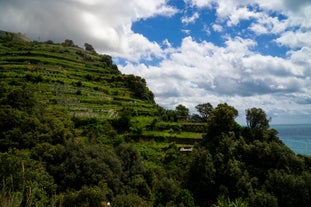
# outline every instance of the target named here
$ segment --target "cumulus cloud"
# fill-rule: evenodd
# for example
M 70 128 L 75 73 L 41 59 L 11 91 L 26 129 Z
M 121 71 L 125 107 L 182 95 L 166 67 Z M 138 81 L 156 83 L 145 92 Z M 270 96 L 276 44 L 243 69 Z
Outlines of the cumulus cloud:
M 218 32 L 222 32 L 223 31 L 223 27 L 221 25 L 217 24 L 213 24 L 212 27 L 214 31 Z
M 122 71 L 129 73 L 135 73 L 145 77 L 148 81 L 149 86 L 155 94 L 157 101 L 167 107 L 171 108 L 180 103 L 192 108 L 196 105 L 200 103 L 210 102 L 215 105 L 221 102 L 227 102 L 238 108 L 241 114 L 245 109 L 256 106 L 264 108 L 272 116 L 280 121 L 284 119 L 283 115 L 289 111 L 304 110 L 310 114 L 309 106 L 311 98 L 310 93 L 306 92 L 306 88 L 310 87 L 310 71 L 308 77 L 307 70 L 302 64 L 311 66 L 308 57 L 311 57 L 305 53 L 310 49 L 303 49 L 303 51 L 292 53 L 290 58 L 285 58 L 262 55 L 251 50 L 256 43 L 249 39 L 243 39 L 239 37 L 228 39 L 223 47 L 217 46 L 210 42 L 205 41 L 197 42 L 190 37 L 183 38 L 181 46 L 173 51 L 167 59 L 163 60 L 159 66 L 134 65 L 129 64 L 121 68 Z M 300 56 L 301 52 L 305 56 Z
M 160 46 L 156 42 L 151 42 L 145 37 L 139 34 L 134 33 L 131 29 L 132 23 L 140 19 L 148 18 L 160 15 L 169 17 L 178 11 L 174 8 L 167 5 L 165 0 L 154 1 L 152 0 L 133 0 L 129 1 L 117 0 L 110 1 L 92 0 L 62 0 L 48 1 L 30 0 L 26 2 L 22 0 L 15 0 L 13 1 L 0 1 L 0 21 L 1 29 L 17 32 L 22 32 L 36 40 L 45 40 L 52 39 L 60 42 L 68 38 L 72 38 L 77 44 L 82 45 L 86 42 L 93 44 L 97 50 L 111 54 L 115 56 L 124 57 L 136 61 L 142 58 L 147 58 L 152 55 L 161 56 Z
M 191 16 L 189 17 L 185 16 L 181 18 L 181 21 L 183 24 L 187 24 L 186 25 L 190 23 L 194 23 L 199 17 L 199 13 L 197 12 L 196 12 Z
M 287 31 L 283 33 L 280 37 L 275 40 L 278 43 L 282 45 L 287 46 L 293 49 L 304 47 L 311 47 L 311 30 L 309 31 L 303 31 L 300 30 L 296 31 Z

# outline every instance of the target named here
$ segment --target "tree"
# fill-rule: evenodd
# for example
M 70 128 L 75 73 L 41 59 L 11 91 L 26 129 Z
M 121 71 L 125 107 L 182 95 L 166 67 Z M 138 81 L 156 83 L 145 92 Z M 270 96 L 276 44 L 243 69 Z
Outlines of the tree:
M 251 133 L 251 134 L 250 138 L 255 139 L 263 139 L 268 136 L 269 138 L 269 134 L 268 130 L 269 126 L 269 122 L 271 119 L 272 118 L 268 119 L 266 113 L 260 108 L 251 108 L 246 110 L 246 121 Z
M 271 118 L 268 119 L 266 113 L 260 108 L 251 108 L 246 110 L 246 119 L 248 127 L 252 129 L 258 129 L 267 130 L 269 127 L 269 123 L 271 120 Z
M 189 109 L 183 105 L 179 104 L 180 105 L 176 106 L 176 109 L 177 119 L 181 121 L 187 121 L 189 118 Z
M 94 54 L 97 54 L 95 50 L 91 44 L 87 43 L 85 43 L 84 46 L 85 46 L 85 50 L 90 52 Z
M 112 63 L 112 57 L 108 55 L 104 54 L 102 55 L 100 55 L 100 61 L 104 63 L 106 63 L 107 66 L 112 66 L 113 61 Z
M 220 133 L 227 133 L 231 131 L 233 131 L 236 126 L 235 118 L 238 116 L 238 112 L 234 107 L 230 106 L 226 103 L 222 104 L 220 104 L 211 112 L 209 117 L 208 118 L 208 132 L 209 136 L 217 136 L 222 134 Z
M 143 100 L 145 100 L 151 103 L 154 103 L 154 95 L 149 89 L 147 86 L 146 80 L 138 76 L 130 75 L 126 75 L 123 77 L 124 79 L 125 84 L 133 94 L 133 97 L 136 98 Z
M 108 187 L 114 191 L 114 192 L 118 191 L 120 184 L 120 178 L 122 170 L 121 162 L 115 154 L 111 151 L 104 149 L 98 145 L 85 145 L 73 143 L 69 143 L 65 146 L 59 147 L 53 156 L 53 162 L 49 163 L 47 167 L 49 173 L 54 177 L 55 181 L 58 185 L 59 190 L 63 191 L 68 188 L 77 190 L 81 189 L 85 185 L 91 186 L 95 186 L 102 182 L 107 183 Z
M 205 103 L 203 104 L 199 104 L 196 106 L 195 107 L 199 113 L 201 117 L 204 121 L 208 121 L 207 120 L 213 110 L 213 106 L 209 103 Z
M 120 194 L 122 195 L 117 195 L 112 201 L 113 206 L 124 207 L 131 207 L 144 206 L 148 207 L 149 206 L 147 202 L 142 199 L 142 198 L 135 194 Z
M 27 110 L 31 111 L 34 106 L 35 106 L 36 102 L 32 90 L 25 85 L 23 88 L 19 88 L 12 91 L 7 95 L 6 103 L 12 107 L 12 108 L 16 108 L 20 110 Z
M 136 148 L 132 145 L 128 144 L 120 144 L 116 149 L 116 153 L 122 161 L 123 175 L 122 177 L 124 182 L 128 182 L 128 179 L 133 175 L 141 173 L 143 168 L 141 161 L 141 157 L 139 153 Z
M 62 44 L 63 46 L 68 47 L 76 47 L 76 46 L 73 41 L 74 40 L 66 39 Z

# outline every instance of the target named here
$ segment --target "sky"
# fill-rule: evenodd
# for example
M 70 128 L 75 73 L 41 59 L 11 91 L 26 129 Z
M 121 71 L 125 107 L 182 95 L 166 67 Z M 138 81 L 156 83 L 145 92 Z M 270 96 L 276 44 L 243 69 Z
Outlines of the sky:
M 92 44 L 98 52 L 111 55 L 122 73 L 138 75 L 146 79 L 148 87 L 153 91 L 157 103 L 166 108 L 173 109 L 179 104 L 186 106 L 194 114 L 196 105 L 210 102 L 214 107 L 221 103 L 228 103 L 239 111 L 238 123 L 245 123 L 245 109 L 254 107 L 261 108 L 272 118 L 271 124 L 292 124 L 311 123 L 311 0 L 272 0 L 268 1 L 254 0 L 100 0 L 0 0 L 0 30 L 23 33 L 33 40 L 61 42 L 69 38 L 82 47 L 85 42 Z

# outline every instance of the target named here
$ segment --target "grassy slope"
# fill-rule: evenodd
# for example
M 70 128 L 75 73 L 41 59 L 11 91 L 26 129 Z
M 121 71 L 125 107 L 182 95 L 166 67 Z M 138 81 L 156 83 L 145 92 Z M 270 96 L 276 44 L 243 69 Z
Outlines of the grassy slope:
M 115 65 L 103 58 L 108 56 L 95 54 L 78 47 L 66 47 L 59 44 L 19 41 L 9 41 L 1 38 L 0 51 L 0 80 L 8 83 L 11 85 L 20 85 L 26 82 L 31 85 L 38 99 L 42 102 L 49 105 L 58 105 L 65 106 L 71 115 L 78 117 L 93 117 L 109 119 L 118 117 L 119 112 L 124 108 L 131 108 L 138 117 L 134 118 L 132 122 L 138 122 L 143 131 L 140 135 L 146 140 L 154 139 L 158 139 L 162 141 L 177 141 L 184 139 L 192 138 L 194 141 L 201 138 L 201 133 L 187 132 L 187 130 L 183 130 L 176 132 L 169 127 L 183 124 L 181 123 L 172 123 L 168 124 L 168 129 L 145 130 L 148 123 L 156 118 L 157 109 L 154 103 L 134 98 L 133 93 L 125 83 L 124 78 L 126 75 L 121 74 Z
M 122 82 L 118 81 L 118 77 L 123 77 L 117 70 L 113 69 L 111 65 L 108 65 L 100 61 L 100 56 L 91 54 L 86 52 L 81 48 L 69 47 L 64 47 L 60 45 L 54 44 L 19 42 L 13 42 L 9 43 L 4 43 L 0 45 L 0 55 L 1 79 L 13 83 L 22 83 L 26 81 L 30 83 L 34 86 L 36 94 L 42 101 L 52 104 L 59 104 L 67 106 L 70 112 L 78 116 L 93 116 L 108 117 L 115 116 L 117 111 L 123 107 L 131 104 L 133 98 L 128 88 L 126 88 Z M 154 106 L 143 101 L 136 100 L 135 105 L 138 111 L 154 111 Z M 87 58 L 81 57 L 83 53 Z

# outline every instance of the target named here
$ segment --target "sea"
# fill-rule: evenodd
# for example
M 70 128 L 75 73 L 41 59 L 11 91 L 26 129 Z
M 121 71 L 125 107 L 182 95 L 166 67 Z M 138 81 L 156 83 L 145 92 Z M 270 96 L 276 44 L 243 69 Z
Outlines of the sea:
M 279 132 L 277 136 L 282 140 L 284 144 L 285 144 L 297 154 L 306 155 L 307 155 L 311 156 L 311 124 L 294 124 L 296 125 L 290 124 L 292 125 L 271 125 L 270 127 L 275 129 Z

